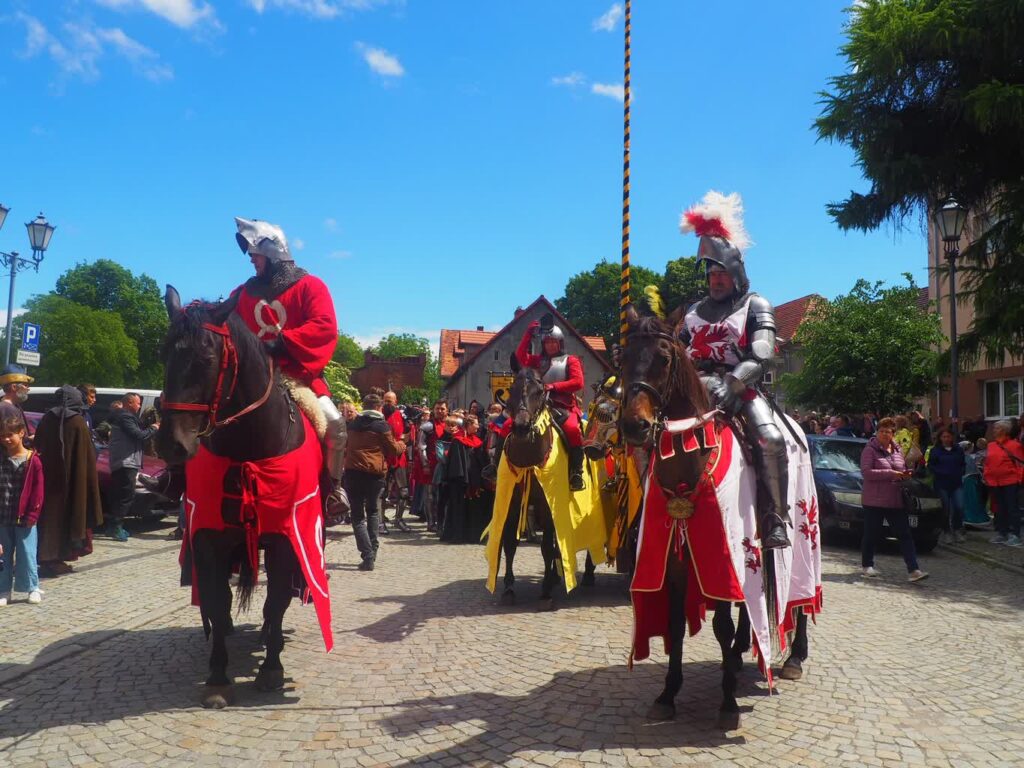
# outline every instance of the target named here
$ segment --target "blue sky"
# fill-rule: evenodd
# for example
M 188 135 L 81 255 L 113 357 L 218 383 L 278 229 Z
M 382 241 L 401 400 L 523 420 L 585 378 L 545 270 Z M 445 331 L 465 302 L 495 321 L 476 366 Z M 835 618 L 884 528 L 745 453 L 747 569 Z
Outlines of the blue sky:
M 28 250 L 22 225 L 41 209 L 58 228 L 40 273 L 19 276 L 16 304 L 51 287 L 59 274 L 76 262 L 108 257 L 178 287 L 185 298 L 223 296 L 251 273 L 233 238 L 235 215 L 267 219 L 285 227 L 298 263 L 323 278 L 332 289 L 341 328 L 368 343 L 391 331 L 410 331 L 436 340 L 439 328 L 499 327 L 540 293 L 556 299 L 571 275 L 620 256 L 622 20 L 611 0 L 476 2 L 462 0 L 0 0 L 0 96 L 6 106 L 0 126 L 0 201 L 13 209 L 0 235 L 0 250 Z M 848 0 L 802 0 L 785 4 L 635 0 L 633 9 L 632 250 L 635 263 L 661 270 L 667 260 L 696 252 L 696 239 L 677 232 L 679 213 L 710 189 L 742 193 L 755 246 L 745 254 L 754 288 L 778 304 L 815 291 L 830 297 L 848 291 L 858 277 L 894 281 L 906 270 L 926 285 L 926 246 L 920 231 L 841 234 L 823 206 L 865 186 L 847 148 L 817 143 L 811 125 L 828 78 L 844 69 L 838 53 Z

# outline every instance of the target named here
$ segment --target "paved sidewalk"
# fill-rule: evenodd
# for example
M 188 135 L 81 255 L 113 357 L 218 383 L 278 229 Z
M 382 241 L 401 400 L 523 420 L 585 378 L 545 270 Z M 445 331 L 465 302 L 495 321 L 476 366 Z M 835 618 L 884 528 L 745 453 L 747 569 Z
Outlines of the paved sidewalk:
M 74 575 L 44 582 L 45 601 L 37 607 L 18 602 L 0 611 L 0 765 L 367 766 L 431 765 L 654 766 L 700 765 L 1019 766 L 1024 752 L 1020 715 L 1024 708 L 1024 577 L 940 550 L 921 561 L 933 577 L 918 585 L 908 584 L 898 552 L 886 548 L 876 561 L 885 577 L 867 582 L 859 576 L 859 554 L 851 549 L 827 550 L 825 557 L 825 614 L 811 632 L 811 655 L 803 682 L 780 682 L 772 697 L 749 664 L 740 685 L 744 728 L 724 735 L 713 727 L 720 698 L 719 652 L 709 627 L 687 641 L 677 721 L 651 725 L 643 716 L 664 678 L 664 657 L 626 669 L 632 614 L 623 599 L 623 578 L 601 569 L 597 587 L 559 598 L 555 614 L 536 613 L 541 555 L 536 547 L 523 547 L 519 557 L 521 605 L 502 609 L 484 589 L 481 547 L 439 545 L 418 526 L 415 532 L 384 537 L 377 571 L 362 574 L 350 534 L 332 531 L 327 552 L 334 598 L 336 650 L 324 655 L 312 610 L 294 605 L 285 619 L 292 632 L 283 657 L 288 681 L 282 694 L 259 694 L 251 683 L 259 658 L 257 612 L 239 620 L 240 631 L 230 639 L 231 669 L 239 684 L 233 708 L 210 712 L 198 706 L 208 649 L 187 591 L 177 587 L 176 545 L 157 529 L 121 545 L 103 539 Z

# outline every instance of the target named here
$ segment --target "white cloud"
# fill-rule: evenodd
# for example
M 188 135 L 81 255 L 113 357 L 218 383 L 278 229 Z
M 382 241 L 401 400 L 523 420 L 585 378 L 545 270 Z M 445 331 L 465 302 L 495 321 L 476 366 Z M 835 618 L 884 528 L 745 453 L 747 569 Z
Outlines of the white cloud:
M 365 11 L 389 4 L 401 5 L 403 0 L 247 0 L 248 5 L 257 13 L 262 14 L 268 9 L 278 9 L 295 12 L 317 19 L 333 19 L 349 12 Z
M 126 34 L 119 28 L 100 28 L 88 23 L 65 23 L 62 29 L 64 40 L 60 40 L 35 18 L 24 14 L 18 14 L 18 18 L 26 25 L 26 39 L 24 56 L 30 58 L 44 53 L 56 64 L 63 78 L 77 78 L 87 82 L 95 81 L 100 77 L 99 61 L 105 54 L 112 53 L 130 62 L 137 73 L 155 82 L 172 79 L 174 75 L 172 67 L 160 60 L 159 54 Z
M 624 103 L 625 94 L 623 84 L 615 84 L 593 83 L 590 90 L 594 94 L 609 97 Z
M 575 88 L 586 83 L 586 78 L 584 74 L 577 71 L 573 71 L 567 75 L 552 77 L 551 84 L 555 86 L 562 86 L 571 88 Z
M 394 55 L 381 48 L 372 47 L 360 42 L 355 45 L 371 69 L 376 73 L 384 77 L 400 77 L 404 75 L 405 71 L 398 58 Z
M 203 26 L 214 28 L 221 28 L 213 6 L 203 0 L 94 0 L 100 5 L 117 10 L 144 10 L 152 13 L 183 29 L 190 29 Z
M 595 31 L 605 31 L 610 32 L 614 31 L 624 12 L 623 5 L 619 3 L 615 3 L 601 16 L 592 22 L 592 29 Z
M 298 251 L 304 250 L 306 244 L 304 240 L 300 238 L 294 238 L 291 243 L 291 247 Z
M 348 250 L 335 250 L 328 254 L 327 258 L 334 260 L 341 260 L 348 259 L 352 257 L 352 252 Z
M 329 217 L 324 220 L 323 225 L 328 231 L 337 231 L 338 227 L 338 223 L 336 219 L 332 217 Z

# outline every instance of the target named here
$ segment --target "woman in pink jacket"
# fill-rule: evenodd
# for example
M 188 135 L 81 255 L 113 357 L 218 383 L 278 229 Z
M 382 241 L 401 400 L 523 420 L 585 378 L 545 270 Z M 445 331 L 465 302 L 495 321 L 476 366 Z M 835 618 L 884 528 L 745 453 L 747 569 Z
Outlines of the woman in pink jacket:
M 861 457 L 861 470 L 863 479 L 862 496 L 864 523 L 862 546 L 862 564 L 864 577 L 876 577 L 881 574 L 874 566 L 874 553 L 876 542 L 881 532 L 883 518 L 887 519 L 891 529 L 898 537 L 911 583 L 927 578 L 928 574 L 920 570 L 916 557 L 916 550 L 910 529 L 908 513 L 905 509 L 901 483 L 913 475 L 906 466 L 903 454 L 893 438 L 896 430 L 896 421 L 891 418 L 884 418 L 879 421 L 875 435 L 863 449 Z

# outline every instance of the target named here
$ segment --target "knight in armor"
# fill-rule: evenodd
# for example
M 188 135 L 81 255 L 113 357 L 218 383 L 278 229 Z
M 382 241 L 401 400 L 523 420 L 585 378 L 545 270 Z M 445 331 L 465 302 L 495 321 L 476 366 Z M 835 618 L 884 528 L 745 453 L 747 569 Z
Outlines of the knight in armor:
M 699 237 L 698 262 L 704 265 L 709 295 L 688 309 L 680 329 L 680 337 L 686 345 L 715 406 L 729 417 L 740 420 L 757 467 L 760 531 L 763 549 L 789 547 L 786 525 L 789 520 L 787 497 L 788 479 L 788 457 L 783 435 L 776 422 L 774 408 L 759 387 L 765 372 L 774 358 L 776 346 L 776 322 L 772 305 L 765 299 L 750 290 L 742 252 L 750 243 L 742 224 L 742 202 L 737 192 L 726 196 L 710 191 L 700 204 L 684 212 L 680 230 L 694 233 Z
M 324 282 L 296 266 L 281 227 L 262 221 L 236 217 L 236 240 L 242 252 L 249 256 L 257 274 L 232 293 L 231 299 L 236 302 L 235 310 L 276 361 L 282 373 L 311 389 L 326 420 L 325 448 L 327 468 L 334 487 L 327 500 L 327 517 L 339 516 L 346 507 L 341 488 L 347 432 L 344 418 L 332 401 L 323 373 L 335 350 L 338 336 L 336 317 L 332 298 Z
M 570 489 L 577 492 L 584 489 L 583 465 L 584 455 L 581 421 L 582 414 L 575 394 L 584 390 L 585 383 L 583 364 L 577 356 L 566 354 L 564 332 L 552 322 L 543 324 L 535 320 L 529 324 L 515 353 L 520 365 L 534 368 L 539 370 L 548 393 L 553 414 L 568 444 Z M 541 339 L 541 354 L 537 355 L 530 352 L 531 341 L 538 335 Z

